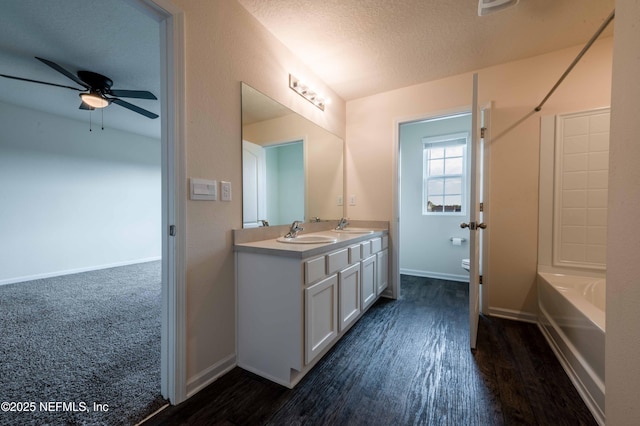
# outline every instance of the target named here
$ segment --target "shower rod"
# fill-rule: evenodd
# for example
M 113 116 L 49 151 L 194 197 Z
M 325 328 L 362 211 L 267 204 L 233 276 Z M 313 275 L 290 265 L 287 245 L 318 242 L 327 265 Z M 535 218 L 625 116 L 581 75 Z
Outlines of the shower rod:
M 581 59 L 591 46 L 593 44 L 614 18 L 615 14 L 615 9 L 614 9 L 594 34 L 581 51 L 569 66 L 549 92 L 536 108 L 533 110 L 537 112 L 541 111 L 542 107 L 559 86 Z

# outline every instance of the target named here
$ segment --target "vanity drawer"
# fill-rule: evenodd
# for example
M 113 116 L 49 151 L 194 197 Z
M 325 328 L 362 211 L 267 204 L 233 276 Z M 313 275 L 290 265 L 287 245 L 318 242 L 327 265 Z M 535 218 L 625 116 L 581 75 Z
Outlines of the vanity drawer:
M 382 250 L 382 239 L 380 238 L 375 238 L 369 241 L 371 241 L 371 253 L 376 253 Z
M 371 245 L 370 241 L 366 241 L 366 242 L 361 243 L 361 258 L 364 259 L 365 259 L 371 255 Z
M 325 277 L 325 257 L 321 256 L 304 262 L 304 274 L 305 284 L 310 284 L 320 279 Z
M 386 235 L 385 234 L 382 238 L 382 248 L 383 250 L 387 248 L 388 248 L 388 236 Z
M 348 248 L 349 254 L 349 264 L 353 265 L 354 264 L 358 262 L 362 259 L 361 253 L 361 249 L 360 244 L 356 245 L 355 245 Z
M 331 253 L 326 256 L 326 265 L 327 275 L 330 275 L 341 270 L 346 268 L 349 264 L 349 250 L 347 248 Z

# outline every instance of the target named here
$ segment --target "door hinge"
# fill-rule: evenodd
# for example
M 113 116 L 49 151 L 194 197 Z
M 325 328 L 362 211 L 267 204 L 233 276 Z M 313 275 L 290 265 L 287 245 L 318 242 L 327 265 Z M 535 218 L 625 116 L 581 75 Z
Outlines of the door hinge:
M 479 284 L 482 284 L 483 283 L 483 279 L 482 275 L 479 275 Z
M 481 138 L 485 138 L 485 131 L 488 129 L 485 127 L 481 127 L 480 132 L 480 134 Z
M 482 201 L 480 204 L 479 202 L 479 211 L 482 212 L 483 212 L 483 208 L 484 206 Z
M 171 236 L 175 236 L 176 234 L 176 226 L 174 225 L 170 225 L 169 228 L 169 235 Z

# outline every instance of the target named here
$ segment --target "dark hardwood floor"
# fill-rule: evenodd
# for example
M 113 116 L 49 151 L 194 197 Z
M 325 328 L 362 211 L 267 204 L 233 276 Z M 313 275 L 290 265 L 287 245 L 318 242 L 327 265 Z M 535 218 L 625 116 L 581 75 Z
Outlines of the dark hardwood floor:
M 489 317 L 481 317 L 476 351 L 471 353 L 468 342 L 468 284 L 402 275 L 402 299 L 395 301 L 380 299 L 368 312 L 292 391 L 241 369 L 236 368 L 181 405 L 169 408 L 149 420 L 146 425 L 407 425 L 596 425 L 594 419 L 567 377 L 536 325 Z

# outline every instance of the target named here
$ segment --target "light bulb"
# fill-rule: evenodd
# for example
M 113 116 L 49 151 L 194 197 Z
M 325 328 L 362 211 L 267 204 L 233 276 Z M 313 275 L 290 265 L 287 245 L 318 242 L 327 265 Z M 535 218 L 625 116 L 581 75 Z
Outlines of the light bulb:
M 109 101 L 98 94 L 94 93 L 81 93 L 80 96 L 83 102 L 93 108 L 103 108 L 109 105 Z

